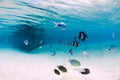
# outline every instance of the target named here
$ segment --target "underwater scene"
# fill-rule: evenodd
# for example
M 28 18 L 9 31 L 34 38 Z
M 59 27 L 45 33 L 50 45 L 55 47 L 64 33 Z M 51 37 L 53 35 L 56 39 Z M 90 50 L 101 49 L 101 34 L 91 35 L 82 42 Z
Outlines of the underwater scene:
M 120 80 L 120 0 L 0 0 L 0 80 Z

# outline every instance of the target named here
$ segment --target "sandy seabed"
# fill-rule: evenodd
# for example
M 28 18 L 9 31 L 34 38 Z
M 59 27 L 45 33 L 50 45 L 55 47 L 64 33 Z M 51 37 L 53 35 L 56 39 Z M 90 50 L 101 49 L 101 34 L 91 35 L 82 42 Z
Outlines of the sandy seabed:
M 80 61 L 81 62 L 81 66 L 79 67 L 73 67 L 73 66 L 69 64 L 68 60 L 68 56 L 67 55 L 62 53 L 54 56 L 50 56 L 49 54 L 26 54 L 14 51 L 8 50 L 1 50 L 0 53 L 0 80 L 120 80 L 120 55 L 111 56 L 97 57 L 82 58 L 78 56 L 76 58 L 75 56 L 71 58 L 74 58 Z M 54 73 L 54 69 L 57 69 L 57 65 L 64 65 L 67 69 L 67 71 L 69 72 L 65 73 L 60 72 L 60 75 L 57 75 Z M 90 70 L 90 74 L 86 75 L 81 74 L 78 70 L 84 68 L 89 68 Z

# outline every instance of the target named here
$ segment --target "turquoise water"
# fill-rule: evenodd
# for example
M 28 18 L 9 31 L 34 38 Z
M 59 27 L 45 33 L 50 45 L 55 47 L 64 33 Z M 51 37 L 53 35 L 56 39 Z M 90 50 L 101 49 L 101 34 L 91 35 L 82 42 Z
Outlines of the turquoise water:
M 56 0 L 45 0 L 47 1 L 41 0 L 43 1 L 35 0 L 0 0 L 0 42 L 1 40 L 0 47 L 1 49 L 6 48 L 8 48 L 25 52 L 30 53 L 34 51 L 34 49 L 36 53 L 44 52 L 45 51 L 46 52 L 50 50 L 50 46 L 52 46 L 52 51 L 65 51 L 69 52 L 69 47 L 63 43 L 65 41 L 68 43 L 73 41 L 80 31 L 84 31 L 88 36 L 88 37 L 84 42 L 80 41 L 80 43 L 79 47 L 75 48 L 76 47 L 72 47 L 76 52 L 80 50 L 83 51 L 87 49 L 88 50 L 96 50 L 105 49 L 109 47 L 111 45 L 116 45 L 117 50 L 119 50 L 120 42 L 120 18 L 119 13 L 120 15 L 120 9 L 119 4 L 120 6 L 120 1 L 114 0 L 107 1 L 97 0 L 87 0 L 83 1 L 79 0 L 72 0 L 68 1 L 60 0 L 54 1 Z M 63 30 L 59 28 L 55 28 L 55 22 L 63 22 L 67 25 L 67 29 Z M 25 45 L 24 41 L 27 40 L 29 45 Z M 112 37 L 112 34 L 114 34 L 114 37 Z M 56 44 L 59 47 L 55 47 Z
M 119 72 L 120 66 L 120 0 L 0 0 L 0 66 L 0 80 L 120 80 L 120 70 Z M 68 72 L 64 73 L 62 68 L 57 69 L 59 65 L 65 66 Z M 58 70 L 60 73 L 60 75 L 56 74 L 54 70 Z M 84 72 L 85 68 L 90 70 Z

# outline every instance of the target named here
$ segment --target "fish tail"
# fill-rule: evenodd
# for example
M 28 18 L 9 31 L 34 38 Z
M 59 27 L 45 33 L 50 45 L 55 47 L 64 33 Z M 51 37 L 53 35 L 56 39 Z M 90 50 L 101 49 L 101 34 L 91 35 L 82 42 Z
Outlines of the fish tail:
M 57 27 L 57 23 L 56 22 L 52 22 L 56 25 L 54 27 L 56 28 Z

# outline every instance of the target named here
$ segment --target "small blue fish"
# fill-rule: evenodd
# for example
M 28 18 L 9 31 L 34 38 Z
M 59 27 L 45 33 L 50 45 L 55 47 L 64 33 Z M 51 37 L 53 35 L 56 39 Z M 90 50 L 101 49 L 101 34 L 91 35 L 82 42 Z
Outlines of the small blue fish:
M 62 30 L 66 30 L 67 29 L 67 25 L 63 22 L 56 22 L 58 23 L 54 22 L 55 23 L 55 27 L 62 29 Z

